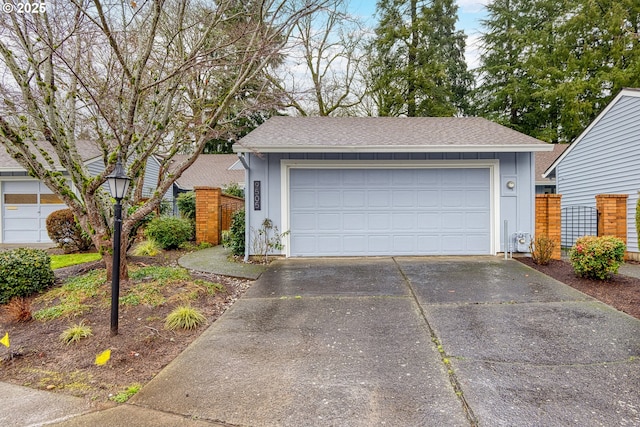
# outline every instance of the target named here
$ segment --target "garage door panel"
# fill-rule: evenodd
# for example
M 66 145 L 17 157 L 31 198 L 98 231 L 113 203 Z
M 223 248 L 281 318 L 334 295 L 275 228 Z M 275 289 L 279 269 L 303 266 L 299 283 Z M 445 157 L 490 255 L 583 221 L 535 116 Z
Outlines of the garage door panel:
M 490 183 L 490 174 L 485 173 L 486 169 L 469 169 L 468 172 L 463 175 L 465 185 L 469 187 L 487 187 Z
M 388 187 L 392 181 L 391 170 L 382 169 L 377 171 L 374 174 L 370 173 L 366 173 L 367 180 L 367 184 L 373 186 L 373 185 L 381 187 Z
M 290 177 L 290 254 L 294 256 L 369 255 L 384 255 L 489 254 L 491 246 L 490 172 L 488 168 L 474 169 L 374 169 L 340 170 L 324 169 L 314 170 L 293 168 Z M 331 175 L 335 184 L 327 189 L 323 175 Z
M 465 192 L 462 190 L 451 190 L 447 191 L 443 191 L 441 194 L 442 203 L 440 204 L 444 207 L 460 207 L 464 206 L 465 200 Z
M 390 253 L 392 249 L 391 244 L 391 240 L 388 235 L 368 235 L 368 251 L 372 254 L 378 254 L 382 255 Z
M 411 207 L 415 207 L 416 204 L 415 199 L 416 194 L 415 191 L 407 190 L 397 190 L 392 193 L 392 204 L 394 208 Z
M 391 222 L 393 231 L 399 231 L 416 230 L 417 226 L 416 220 L 418 216 L 414 213 L 392 213 L 392 218 Z
M 310 230 L 315 230 L 317 226 L 316 223 L 316 214 L 312 213 L 303 213 L 301 212 L 291 219 L 291 228 L 297 230 L 303 231 Z
M 418 213 L 418 217 L 417 230 L 437 230 L 441 229 L 441 214 L 434 212 L 429 213 Z
M 391 206 L 391 202 L 392 198 L 391 195 L 391 191 L 385 190 L 372 190 L 368 192 L 367 196 L 368 207 L 371 208 L 383 207 L 387 208 Z
M 395 254 L 404 255 L 408 255 L 416 253 L 417 247 L 417 239 L 415 235 L 397 235 L 392 238 L 393 245 L 392 249 Z
M 355 187 L 363 187 L 366 183 L 366 175 L 364 170 L 343 170 L 335 172 L 342 174 L 342 184 L 344 188 Z
M 379 213 L 373 214 L 367 214 L 368 228 L 370 230 L 388 230 L 391 224 L 390 213 Z
M 342 192 L 343 196 L 343 206 L 351 208 L 364 208 L 366 205 L 366 190 L 345 190 Z
M 343 230 L 346 232 L 351 231 L 361 231 L 366 229 L 366 217 L 364 213 L 346 213 L 342 215 Z
M 465 193 L 466 206 L 468 207 L 489 208 L 489 202 L 486 197 L 486 190 L 467 190 Z
M 315 245 L 316 237 L 308 235 L 295 235 L 291 237 L 291 244 L 296 247 L 300 248 L 300 250 L 306 252 L 310 252 L 315 250 Z
M 339 234 L 329 235 L 322 235 L 317 238 L 317 242 L 318 250 L 326 254 L 336 250 L 336 248 L 339 248 L 341 244 L 341 239 Z
M 436 187 L 439 185 L 440 177 L 436 174 L 432 174 L 416 173 L 416 182 L 419 187 Z
M 444 230 L 460 230 L 464 229 L 465 223 L 465 215 L 461 213 L 452 211 L 443 211 L 441 221 L 441 228 Z
M 435 208 L 439 206 L 440 200 L 440 191 L 436 190 L 419 190 L 417 193 L 417 207 L 433 207 Z
M 482 212 L 473 212 L 465 214 L 465 229 L 474 231 L 483 230 L 485 229 L 485 225 L 489 222 L 490 218 L 488 213 Z
M 467 183 L 467 179 L 466 174 L 459 173 L 457 169 L 449 169 L 447 170 L 443 170 L 440 183 L 441 185 L 445 185 L 449 187 L 458 187 L 463 188 Z
M 308 190 L 296 190 L 292 192 L 291 197 L 292 205 L 292 209 L 303 209 L 307 208 L 310 209 L 315 208 L 316 204 L 316 198 L 314 193 Z
M 317 182 L 322 185 L 327 187 L 325 188 L 334 187 L 340 185 L 341 179 L 340 173 L 336 174 L 322 174 L 322 173 L 318 175 L 318 179 Z
M 485 249 L 486 245 L 486 236 L 483 234 L 470 234 L 466 236 L 466 245 L 469 250 L 471 254 L 484 254 Z
M 366 246 L 367 240 L 367 236 L 363 234 L 359 235 L 348 235 L 343 238 L 343 249 L 346 254 L 357 254 L 361 253 L 363 247 Z M 331 253 L 335 253 L 335 249 L 331 249 Z
M 391 183 L 395 186 L 399 186 L 403 187 L 409 186 L 413 187 L 415 183 L 415 177 L 416 175 L 415 170 L 396 170 L 392 175 Z
M 340 226 L 341 217 L 340 214 L 329 214 L 321 213 L 317 215 L 318 227 L 319 231 L 340 231 L 341 227 Z
M 425 254 L 425 255 L 438 254 L 441 252 L 440 241 L 440 236 L 437 234 L 421 234 L 417 236 L 417 248 L 419 252 Z
M 320 208 L 336 208 L 341 205 L 341 201 L 339 195 L 334 191 L 319 191 L 317 194 L 317 206 Z

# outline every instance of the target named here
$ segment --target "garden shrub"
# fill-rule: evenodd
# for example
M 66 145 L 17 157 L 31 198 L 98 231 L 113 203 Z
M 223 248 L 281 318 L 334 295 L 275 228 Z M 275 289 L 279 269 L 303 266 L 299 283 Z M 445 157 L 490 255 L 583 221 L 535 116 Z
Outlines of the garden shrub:
M 92 241 L 84 232 L 78 223 L 71 209 L 62 209 L 53 212 L 46 218 L 46 226 L 49 237 L 54 242 L 67 253 L 78 251 L 87 251 L 92 245 Z
M 196 215 L 196 197 L 194 191 L 190 191 L 188 192 L 180 193 L 177 197 L 176 202 L 180 213 L 183 217 L 193 221 L 195 221 Z
M 227 184 L 222 187 L 222 193 L 226 194 L 227 195 L 233 196 L 241 198 L 244 198 L 244 191 L 242 187 L 237 183 L 236 182 L 232 182 L 232 183 Z
M 578 239 L 570 251 L 570 260 L 576 275 L 587 278 L 603 280 L 607 279 L 613 274 L 617 273 L 619 267 L 623 262 L 626 248 L 624 242 L 619 238 L 612 236 L 585 236 Z
M 44 250 L 36 249 L 19 248 L 12 250 L 0 252 L 0 303 L 3 304 L 15 297 L 26 297 L 45 289 L 53 284 L 55 277 L 50 265 L 50 258 Z
M 188 220 L 183 218 L 169 217 L 158 217 L 149 222 L 145 231 L 145 236 L 149 239 L 154 240 L 164 249 L 175 249 L 180 247 L 180 245 L 192 239 L 193 233 L 193 224 Z
M 551 258 L 556 245 L 554 241 L 545 235 L 541 235 L 531 240 L 529 247 L 532 259 L 536 264 L 543 265 L 547 265 Z
M 223 233 L 223 246 L 230 249 L 232 254 L 236 256 L 240 256 L 244 254 L 245 250 L 245 210 L 241 209 L 234 213 L 232 219 L 229 232 L 227 233 Z

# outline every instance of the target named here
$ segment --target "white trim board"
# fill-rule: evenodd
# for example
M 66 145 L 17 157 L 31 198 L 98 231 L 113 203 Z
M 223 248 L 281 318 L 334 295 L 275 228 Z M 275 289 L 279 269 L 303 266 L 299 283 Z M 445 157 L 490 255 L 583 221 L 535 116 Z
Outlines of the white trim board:
M 401 161 L 387 160 L 381 161 L 327 160 L 296 160 L 282 159 L 280 163 L 281 179 L 281 230 L 285 231 L 290 230 L 290 169 L 447 169 L 488 168 L 490 175 L 490 204 L 491 208 L 490 215 L 492 219 L 490 223 L 490 254 L 495 255 L 500 244 L 498 232 L 500 221 L 500 179 L 499 160 L 495 159 L 477 160 L 409 160 Z M 288 234 L 284 237 L 285 256 L 290 258 L 290 235 Z

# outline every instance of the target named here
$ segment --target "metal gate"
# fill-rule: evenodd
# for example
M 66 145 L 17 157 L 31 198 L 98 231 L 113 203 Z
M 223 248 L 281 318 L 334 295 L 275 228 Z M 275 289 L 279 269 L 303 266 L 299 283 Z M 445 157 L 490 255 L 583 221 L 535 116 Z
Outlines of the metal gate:
M 569 206 L 561 209 L 561 244 L 562 248 L 569 248 L 573 246 L 578 238 L 587 235 L 598 235 L 598 212 L 596 208 L 588 206 Z

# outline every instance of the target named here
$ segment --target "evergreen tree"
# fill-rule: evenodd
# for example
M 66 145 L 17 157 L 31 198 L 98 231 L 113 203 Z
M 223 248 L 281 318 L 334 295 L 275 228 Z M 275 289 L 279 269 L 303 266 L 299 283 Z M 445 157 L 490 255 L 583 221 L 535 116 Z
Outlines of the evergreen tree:
M 574 139 L 595 117 L 621 88 L 640 85 L 640 48 L 637 36 L 640 6 L 632 0 L 623 0 L 619 2 L 596 2 L 592 0 L 496 0 L 487 6 L 489 17 L 484 23 L 487 32 L 482 37 L 484 52 L 481 57 L 480 82 L 476 97 L 479 114 L 530 135 L 549 142 L 568 142 Z
M 379 21 L 375 31 L 376 36 L 369 47 L 369 78 L 371 94 L 378 107 L 378 114 L 382 116 L 448 116 L 465 113 L 467 106 L 466 100 L 472 81 L 472 75 L 467 69 L 464 59 L 465 35 L 454 28 L 457 18 L 457 7 L 453 0 L 435 0 L 428 2 L 416 0 L 380 0 L 377 5 Z

